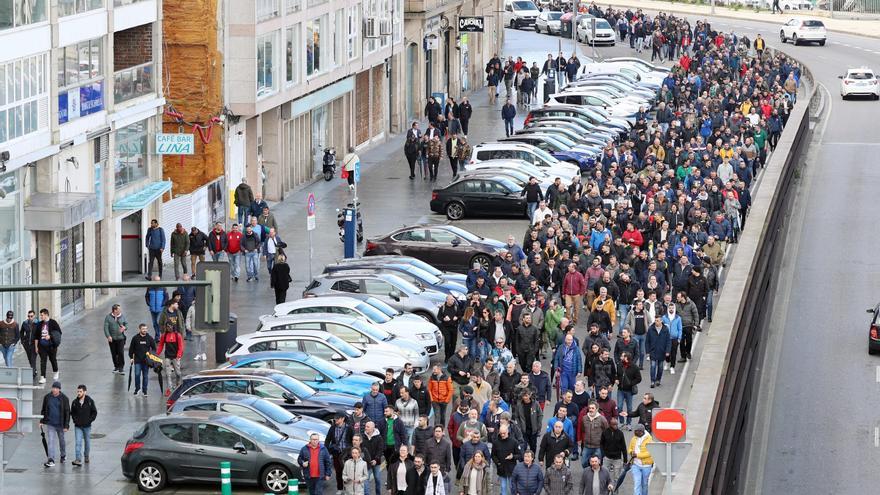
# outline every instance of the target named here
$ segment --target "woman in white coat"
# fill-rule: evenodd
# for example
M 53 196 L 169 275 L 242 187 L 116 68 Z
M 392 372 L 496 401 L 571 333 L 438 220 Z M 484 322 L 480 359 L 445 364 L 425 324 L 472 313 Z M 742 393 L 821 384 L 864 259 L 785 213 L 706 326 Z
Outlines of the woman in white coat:
M 361 452 L 358 447 L 352 447 L 351 452 L 351 458 L 345 461 L 342 474 L 345 495 L 365 495 L 365 485 L 369 477 L 369 471 L 367 463 L 362 459 Z

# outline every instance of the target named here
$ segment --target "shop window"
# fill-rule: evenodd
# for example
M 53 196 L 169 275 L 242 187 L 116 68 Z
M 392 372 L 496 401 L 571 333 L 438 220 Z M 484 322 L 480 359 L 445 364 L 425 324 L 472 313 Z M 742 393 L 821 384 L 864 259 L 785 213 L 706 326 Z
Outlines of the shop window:
M 278 44 L 279 30 L 257 38 L 257 97 L 263 97 L 275 92 L 277 89 L 277 83 L 274 72 L 275 71 L 276 49 Z
M 2 0 L 0 3 L 0 30 L 24 26 L 31 24 L 42 22 L 47 20 L 47 0 Z
M 48 54 L 45 53 L 0 64 L 0 143 L 5 143 L 48 127 L 48 120 L 45 113 L 49 102 L 49 94 L 47 77 L 48 71 Z
M 20 185 L 16 171 L 0 175 L 0 266 L 3 266 L 20 258 L 21 203 Z
M 119 189 L 146 176 L 148 159 L 147 152 L 147 121 L 143 120 L 118 130 L 117 129 L 115 143 L 116 158 L 115 167 L 115 187 Z
M 99 38 L 82 42 L 56 50 L 57 76 L 59 89 L 58 100 L 58 121 L 60 125 L 84 116 L 98 112 L 104 109 L 103 81 L 104 77 L 103 56 L 103 38 Z
M 93 10 L 99 9 L 103 7 L 103 0 L 59 0 L 58 5 L 58 15 L 61 17 L 78 14 Z

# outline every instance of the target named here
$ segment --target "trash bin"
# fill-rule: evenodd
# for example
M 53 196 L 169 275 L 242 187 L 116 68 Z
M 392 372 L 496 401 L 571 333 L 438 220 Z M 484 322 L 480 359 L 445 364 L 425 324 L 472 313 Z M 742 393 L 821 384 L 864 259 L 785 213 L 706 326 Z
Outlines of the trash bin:
M 568 19 L 562 19 L 560 22 L 560 37 L 571 39 L 572 37 L 572 23 L 570 18 Z
M 237 315 L 233 313 L 229 313 L 229 329 L 225 332 L 215 332 L 215 361 L 218 365 L 227 361 L 225 353 L 235 344 L 237 336 Z
M 554 70 L 547 73 L 544 84 L 543 101 L 546 104 L 549 100 L 550 96 L 556 93 L 556 83 Z

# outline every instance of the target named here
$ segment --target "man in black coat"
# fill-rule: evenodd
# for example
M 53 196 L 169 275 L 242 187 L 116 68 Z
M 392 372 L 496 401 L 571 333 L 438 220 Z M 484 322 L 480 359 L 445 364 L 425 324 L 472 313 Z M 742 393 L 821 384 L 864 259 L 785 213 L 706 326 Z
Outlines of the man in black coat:
M 351 447 L 353 434 L 351 426 L 347 424 L 345 415 L 341 414 L 337 414 L 332 425 L 329 429 L 325 439 L 325 445 L 332 457 L 337 484 L 337 490 L 343 490 L 343 485 L 342 472 L 345 455 Z
M 46 394 L 43 399 L 41 409 L 41 430 L 46 434 L 48 459 L 43 467 L 49 468 L 55 466 L 55 459 L 60 453 L 60 462 L 64 462 L 66 458 L 66 446 L 65 435 L 69 428 L 71 414 L 69 398 L 61 392 L 61 382 L 55 381 L 52 385 L 50 393 Z
M 467 97 L 463 97 L 461 104 L 458 105 L 459 116 L 459 120 L 461 125 L 462 131 L 464 135 L 468 135 L 469 124 L 473 111 L 473 109 Z
M 85 463 L 89 463 L 90 443 L 90 436 L 91 426 L 97 416 L 97 409 L 93 400 L 87 393 L 87 386 L 82 384 L 77 386 L 77 397 L 72 400 L 70 407 L 70 415 L 75 427 L 75 459 L 72 464 L 78 467 L 82 465 L 84 459 Z
M 510 435 L 509 430 L 509 426 L 502 424 L 499 428 L 499 434 L 492 443 L 492 460 L 496 467 L 496 471 L 497 475 L 500 479 L 501 493 L 510 493 L 510 480 L 517 463 L 522 457 L 520 447 L 517 443 Z

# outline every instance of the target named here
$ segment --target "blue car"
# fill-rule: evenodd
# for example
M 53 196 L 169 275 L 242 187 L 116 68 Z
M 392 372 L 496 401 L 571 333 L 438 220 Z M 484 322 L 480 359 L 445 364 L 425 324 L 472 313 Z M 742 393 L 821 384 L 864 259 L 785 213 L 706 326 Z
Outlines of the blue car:
M 232 357 L 229 362 L 222 367 L 236 369 L 242 368 L 261 369 L 271 369 L 282 372 L 304 383 L 321 392 L 332 392 L 360 396 L 369 391 L 372 383 L 376 382 L 376 378 L 367 374 L 352 372 L 326 360 L 299 351 L 267 351 Z

